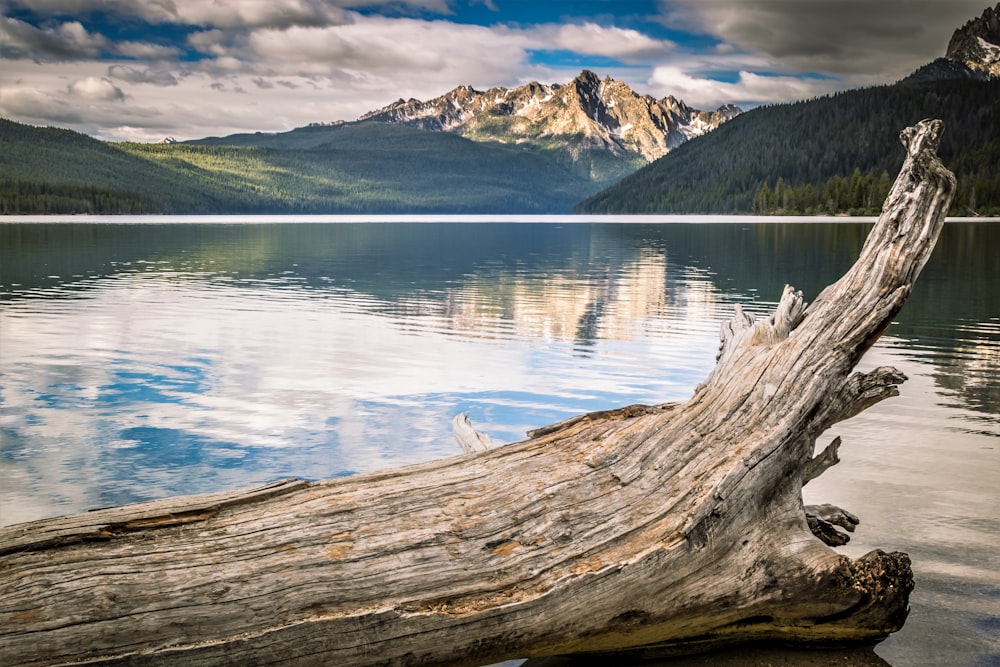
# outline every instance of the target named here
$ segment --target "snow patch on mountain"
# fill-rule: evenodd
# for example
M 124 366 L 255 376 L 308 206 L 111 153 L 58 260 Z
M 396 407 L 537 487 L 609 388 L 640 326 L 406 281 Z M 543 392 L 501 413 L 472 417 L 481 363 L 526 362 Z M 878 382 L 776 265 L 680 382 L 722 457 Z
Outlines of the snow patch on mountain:
M 987 77 L 1000 78 L 1000 2 L 995 7 L 987 8 L 981 16 L 971 20 L 953 34 L 946 51 L 946 58 L 951 61 L 962 64 L 975 72 Z
M 991 43 L 982 37 L 977 37 L 984 64 L 991 65 L 1000 62 L 1000 45 Z

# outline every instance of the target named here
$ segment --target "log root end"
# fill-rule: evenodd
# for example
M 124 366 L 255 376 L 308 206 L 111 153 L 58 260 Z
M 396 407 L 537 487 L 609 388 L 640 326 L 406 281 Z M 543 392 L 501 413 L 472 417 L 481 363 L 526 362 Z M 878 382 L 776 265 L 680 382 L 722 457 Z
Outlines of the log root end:
M 865 633 L 871 641 L 878 641 L 902 628 L 909 612 L 908 599 L 915 585 L 909 556 L 901 552 L 885 552 L 881 550 L 874 550 L 856 560 L 850 561 L 847 585 L 861 595 L 861 599 L 849 609 L 833 616 L 818 620 L 818 624 L 831 624 L 835 627 L 842 627 L 850 637 L 863 639 Z M 836 638 L 837 633 L 832 633 L 831 638 Z

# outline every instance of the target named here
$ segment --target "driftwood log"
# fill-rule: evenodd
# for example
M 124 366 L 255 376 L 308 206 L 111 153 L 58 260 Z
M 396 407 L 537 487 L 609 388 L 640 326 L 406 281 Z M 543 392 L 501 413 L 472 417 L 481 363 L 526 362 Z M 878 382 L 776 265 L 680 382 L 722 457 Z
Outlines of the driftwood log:
M 636 406 L 581 416 L 531 433 L 527 440 L 498 447 L 457 423 L 471 451 L 453 458 L 388 471 L 317 482 L 289 480 L 246 491 L 178 498 L 11 526 L 0 530 L 0 664 L 286 665 L 479 665 L 509 658 L 623 652 L 645 655 L 685 652 L 738 641 L 771 640 L 805 644 L 877 641 L 902 626 L 913 579 L 906 554 L 875 551 L 854 561 L 833 551 L 813 531 L 837 543 L 858 519 L 834 507 L 804 508 L 801 485 L 836 461 L 836 445 L 814 460 L 814 444 L 832 425 L 895 393 L 904 376 L 889 367 L 851 375 L 854 365 L 893 320 L 934 246 L 956 184 L 936 157 L 941 122 L 925 121 L 901 134 L 908 153 L 905 163 L 856 265 L 807 306 L 801 294 L 787 287 L 773 315 L 760 321 L 740 312 L 724 326 L 718 364 L 687 402 L 678 405 Z

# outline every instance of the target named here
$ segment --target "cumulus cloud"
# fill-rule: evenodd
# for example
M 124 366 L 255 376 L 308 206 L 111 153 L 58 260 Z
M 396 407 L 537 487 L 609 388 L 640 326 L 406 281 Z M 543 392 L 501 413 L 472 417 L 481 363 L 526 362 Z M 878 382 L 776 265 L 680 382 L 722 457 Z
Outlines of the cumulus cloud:
M 65 101 L 54 98 L 50 93 L 40 91 L 33 87 L 17 86 L 5 86 L 0 88 L 0 115 L 19 119 L 44 125 L 55 123 L 78 125 L 82 119 L 79 109 Z
M 637 31 L 588 23 L 573 25 L 550 24 L 526 28 L 500 25 L 489 27 L 438 20 L 432 21 L 408 18 L 390 18 L 355 14 L 348 22 L 333 26 L 295 26 L 281 29 L 268 27 L 241 32 L 214 29 L 197 32 L 188 37 L 189 46 L 212 59 L 196 65 L 203 70 L 225 75 L 240 72 L 256 75 L 255 86 L 278 76 L 328 77 L 332 80 L 349 80 L 363 85 L 399 81 L 391 95 L 395 97 L 421 93 L 436 95 L 462 83 L 480 86 L 511 85 L 548 73 L 548 69 L 531 65 L 531 52 L 557 49 L 612 58 L 629 63 L 668 55 L 676 46 L 669 41 L 650 38 Z
M 66 22 L 52 27 L 38 28 L 26 22 L 7 17 L 0 17 L 0 57 L 7 59 L 31 59 L 41 61 L 59 61 L 99 57 L 102 51 L 111 48 L 111 42 L 101 35 L 91 33 L 78 21 Z
M 582 54 L 606 56 L 624 61 L 637 61 L 669 54 L 676 47 L 671 41 L 655 39 L 631 29 L 624 29 L 612 26 L 603 26 L 590 22 L 580 24 L 569 24 L 565 25 L 549 24 L 528 30 L 519 35 L 526 48 L 537 49 L 562 49 Z
M 204 52 L 215 54 L 216 59 L 205 67 L 225 67 L 225 59 L 230 58 L 253 68 L 256 73 L 267 76 L 329 77 L 333 80 L 348 80 L 364 85 L 376 83 L 392 86 L 388 81 L 397 81 L 396 88 L 424 88 L 433 85 L 438 94 L 459 84 L 490 85 L 496 81 L 510 80 L 513 74 L 523 72 L 526 66 L 528 38 L 515 32 L 449 22 L 359 16 L 348 25 L 321 28 L 296 27 L 285 30 L 263 29 L 254 31 L 235 41 L 215 33 L 192 38 Z
M 127 65 L 113 65 L 108 68 L 108 76 L 128 83 L 147 84 L 158 86 L 176 86 L 178 82 L 177 78 L 167 70 L 156 70 L 148 68 L 140 69 Z
M 77 80 L 69 84 L 68 89 L 69 93 L 73 96 L 90 100 L 101 101 L 120 101 L 125 99 L 125 94 L 107 78 L 89 77 L 83 79 Z
M 295 26 L 324 26 L 341 24 L 349 20 L 349 14 L 335 4 L 319 0 L 216 0 L 212 2 L 201 0 L 175 0 L 173 4 L 177 11 L 172 18 L 174 22 L 195 25 L 212 26 L 225 29 L 266 26 L 277 29 L 283 29 Z
M 191 72 L 176 76 L 177 86 L 132 85 L 122 79 L 112 79 L 130 86 L 123 101 L 112 92 L 109 100 L 81 97 L 70 92 L 67 81 L 79 81 L 92 77 L 98 79 L 107 74 L 108 63 L 38 63 L 21 61 L 15 71 L 6 70 L 0 80 L 0 116 L 31 124 L 69 127 L 104 140 L 157 141 L 168 135 L 180 138 L 197 138 L 250 130 L 273 131 L 304 125 L 313 120 L 343 118 L 335 100 L 331 105 L 330 98 L 280 89 L 248 103 L 245 99 L 238 104 L 213 97 L 220 96 L 232 98 L 231 91 L 216 92 L 209 87 L 215 80 L 205 73 Z M 133 65 L 124 62 L 115 64 L 123 67 Z
M 11 5 L 24 7 L 40 14 L 90 14 L 96 11 L 134 18 L 153 23 L 168 23 L 232 29 L 239 28 L 268 27 L 282 29 L 294 26 L 323 26 L 336 25 L 350 20 L 347 8 L 387 6 L 443 14 L 451 14 L 447 0 L 176 0 L 17 0 L 7 0 Z
M 740 72 L 736 82 L 721 81 L 691 75 L 679 68 L 670 66 L 655 67 L 648 83 L 652 93 L 659 96 L 674 95 L 693 107 L 705 109 L 713 109 L 730 102 L 745 107 L 768 103 L 777 103 L 793 100 L 809 99 L 834 92 L 843 86 L 838 80 L 807 78 L 788 76 L 766 76 L 744 71 Z
M 114 53 L 133 58 L 163 60 L 177 58 L 181 53 L 181 49 L 144 42 L 126 41 L 115 43 L 99 33 L 90 31 L 78 21 L 66 22 L 52 26 L 38 27 L 14 18 L 0 17 L 0 57 L 7 59 L 28 59 L 44 62 L 62 62 L 76 60 L 98 59 L 104 53 Z
M 178 57 L 182 54 L 182 50 L 176 47 L 166 46 L 144 42 L 127 41 L 115 43 L 114 48 L 116 53 L 125 56 L 138 60 L 170 60 Z
M 225 45 L 231 43 L 235 37 L 229 35 L 221 30 L 215 29 L 195 32 L 187 36 L 186 42 L 192 48 L 203 53 L 210 55 L 221 55 Z

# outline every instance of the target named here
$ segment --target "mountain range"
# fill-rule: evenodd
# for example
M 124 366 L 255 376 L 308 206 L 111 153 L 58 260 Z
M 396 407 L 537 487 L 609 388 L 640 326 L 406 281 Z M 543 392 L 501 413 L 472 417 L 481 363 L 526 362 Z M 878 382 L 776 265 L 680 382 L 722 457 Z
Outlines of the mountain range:
M 648 95 L 639 95 L 625 83 L 585 70 L 568 84 L 543 85 L 535 82 L 512 89 L 497 87 L 481 92 L 469 86 L 461 86 L 441 96 L 425 102 L 413 99 L 398 101 L 381 109 L 362 115 L 358 120 L 402 124 L 427 130 L 453 132 L 476 141 L 496 141 L 502 143 L 549 142 L 576 155 L 591 150 L 607 151 L 614 155 L 636 154 L 651 162 L 688 140 L 706 133 L 739 114 L 741 110 L 734 105 L 725 105 L 714 111 L 698 110 L 671 96 L 658 100 Z
M 692 109 L 679 99 L 638 94 L 622 82 L 585 70 L 570 82 L 479 90 L 463 85 L 429 101 L 400 100 L 348 122 L 319 123 L 282 133 L 253 133 L 158 144 L 108 143 L 56 128 L 36 128 L 0 119 L 0 213 L 266 213 L 546 213 L 576 211 L 611 213 L 761 212 L 869 213 L 878 205 L 880 189 L 902 160 L 895 137 L 901 128 L 929 115 L 945 119 L 948 128 L 940 153 L 961 178 L 954 214 L 1000 211 L 1000 138 L 1000 7 L 999 3 L 955 32 L 943 56 L 895 84 L 845 92 L 804 102 L 757 108 L 746 112 L 728 104 L 711 111 Z
M 568 212 L 574 204 L 696 136 L 706 133 L 741 112 L 729 105 L 712 112 L 698 111 L 671 97 L 659 100 L 633 92 L 626 84 L 585 71 L 565 85 L 531 83 L 514 89 L 496 88 L 481 92 L 464 85 L 430 101 L 402 100 L 349 122 L 317 123 L 282 133 L 250 133 L 178 142 L 169 137 L 156 144 L 104 143 L 62 129 L 29 127 L 0 119 L 0 137 L 6 150 L 0 153 L 0 213 L 160 213 L 539 213 Z
M 462 137 L 479 144 L 517 147 L 538 158 L 549 160 L 591 185 L 593 192 L 653 161 L 692 138 L 705 134 L 742 112 L 736 105 L 724 105 L 712 112 L 694 109 L 672 96 L 659 99 L 634 92 L 627 84 L 584 70 L 568 84 L 542 84 L 534 82 L 514 88 L 495 87 L 481 92 L 466 84 L 428 101 L 400 99 L 386 107 L 363 114 L 354 122 L 316 122 L 304 129 L 339 128 L 349 131 L 366 124 L 399 126 Z M 293 134 L 302 134 L 303 127 L 288 133 L 235 135 L 188 141 L 189 145 L 280 145 Z

